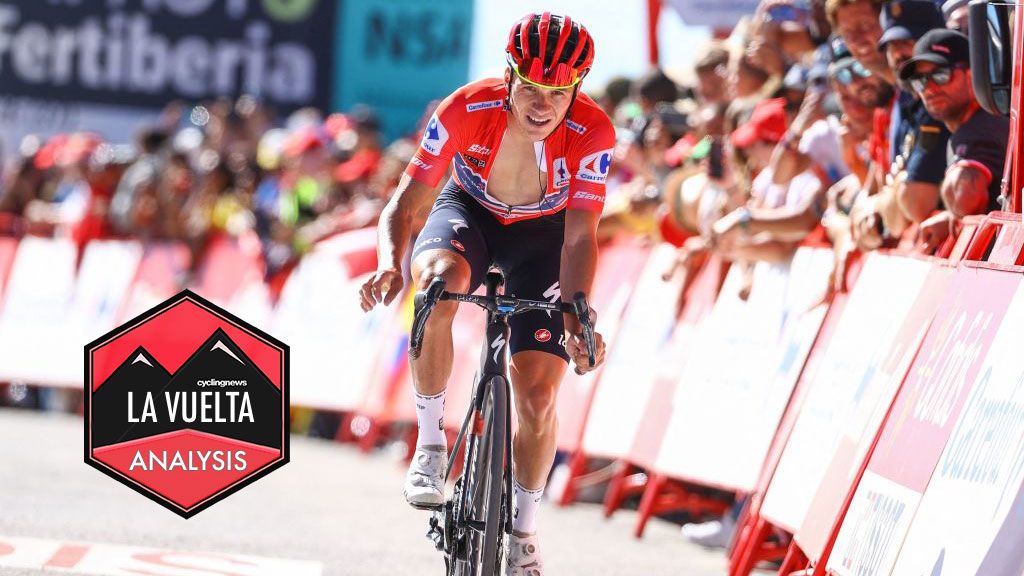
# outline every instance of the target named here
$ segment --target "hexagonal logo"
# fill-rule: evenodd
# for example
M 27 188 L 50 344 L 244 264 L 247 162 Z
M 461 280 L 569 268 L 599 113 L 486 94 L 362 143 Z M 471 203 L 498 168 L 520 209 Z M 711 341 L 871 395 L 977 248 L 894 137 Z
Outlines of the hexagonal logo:
M 289 462 L 288 346 L 192 292 L 186 290 L 85 346 L 85 462 L 186 519 Z

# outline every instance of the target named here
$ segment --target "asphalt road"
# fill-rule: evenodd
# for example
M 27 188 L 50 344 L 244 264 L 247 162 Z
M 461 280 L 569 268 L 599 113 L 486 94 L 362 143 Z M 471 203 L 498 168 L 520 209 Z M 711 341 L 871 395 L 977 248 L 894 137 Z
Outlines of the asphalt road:
M 214 574 L 315 574 L 357 576 L 379 576 L 443 574 L 442 560 L 425 538 L 427 515 L 408 508 L 401 497 L 402 465 L 387 454 L 368 456 L 332 442 L 293 436 L 290 464 L 186 521 L 84 464 L 81 419 L 75 416 L 0 409 L 0 575 L 53 574 L 40 568 L 49 557 L 52 565 L 74 566 L 69 573 L 125 575 L 124 563 L 170 550 L 179 551 L 162 557 L 165 564 L 177 564 L 177 568 L 154 568 L 133 573 L 199 576 Z M 675 524 L 654 520 L 641 541 L 631 536 L 636 514 L 625 511 L 606 521 L 596 505 L 578 505 L 566 508 L 545 507 L 539 521 L 549 575 L 566 576 L 585 575 L 708 576 L 725 574 L 725 558 L 721 553 L 711 552 L 684 543 Z M 274 564 L 278 559 L 298 562 Z

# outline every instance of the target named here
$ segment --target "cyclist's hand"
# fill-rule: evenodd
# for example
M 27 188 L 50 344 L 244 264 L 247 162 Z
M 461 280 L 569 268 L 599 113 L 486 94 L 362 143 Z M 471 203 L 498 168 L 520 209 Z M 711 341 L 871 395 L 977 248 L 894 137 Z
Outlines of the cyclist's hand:
M 586 342 L 582 333 L 573 335 L 567 339 L 566 346 L 566 351 L 576 366 L 576 370 L 578 374 L 584 374 L 591 371 L 604 362 L 606 351 L 606 347 L 601 334 L 595 331 L 596 349 L 595 359 L 597 363 L 591 366 L 589 362 L 589 355 Z
M 386 305 L 390 304 L 401 291 L 404 285 L 403 277 L 400 270 L 390 269 L 379 270 L 366 280 L 361 288 L 360 293 L 361 306 L 364 312 L 370 311 L 379 303 Z

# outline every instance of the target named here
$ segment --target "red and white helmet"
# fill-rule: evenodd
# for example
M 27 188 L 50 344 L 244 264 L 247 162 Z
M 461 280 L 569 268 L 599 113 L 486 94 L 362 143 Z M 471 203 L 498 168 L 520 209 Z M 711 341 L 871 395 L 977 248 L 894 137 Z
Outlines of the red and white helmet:
M 587 74 L 594 60 L 594 41 L 584 26 L 567 16 L 558 16 L 546 12 L 542 14 L 529 14 L 514 25 L 510 33 L 506 49 L 509 65 L 522 80 L 545 87 L 566 88 L 574 86 Z

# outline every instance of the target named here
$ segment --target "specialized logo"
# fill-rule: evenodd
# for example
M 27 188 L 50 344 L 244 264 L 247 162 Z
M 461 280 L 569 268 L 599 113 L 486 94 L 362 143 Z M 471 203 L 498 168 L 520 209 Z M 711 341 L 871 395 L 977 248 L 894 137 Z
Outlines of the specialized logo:
M 588 155 L 581 160 L 580 167 L 576 177 L 582 180 L 595 183 L 605 183 L 611 163 L 613 149 L 608 149 Z
M 582 135 L 586 132 L 586 127 L 580 124 L 566 118 L 566 126 L 570 129 Z
M 288 346 L 195 294 L 186 290 L 86 346 L 85 351 L 85 462 L 186 519 L 289 462 Z
M 504 104 L 503 100 L 494 100 L 490 101 L 468 104 L 467 103 L 466 107 L 467 112 L 473 112 L 486 109 L 498 108 L 503 106 Z
M 536 341 L 543 343 L 549 341 L 551 338 L 551 332 L 546 329 L 540 329 L 535 332 L 534 337 Z
M 439 119 L 436 112 L 431 118 L 426 127 L 421 143 L 422 148 L 434 156 L 440 156 L 441 151 L 449 137 L 448 132 Z
M 561 157 L 556 159 L 555 159 L 552 165 L 553 175 L 553 187 L 558 188 L 562 188 L 568 184 L 571 176 L 568 169 L 565 157 Z
M 459 241 L 452 239 L 451 241 L 451 245 L 461 252 L 465 252 L 465 247 Z
M 461 219 L 450 219 L 449 221 L 453 226 L 453 232 L 458 233 L 460 229 L 468 229 L 469 227 L 465 220 Z
M 558 302 L 561 298 L 560 286 L 559 282 L 556 282 L 544 292 L 542 296 L 544 299 L 553 304 Z M 553 316 L 550 310 L 546 312 L 549 318 Z
M 495 341 L 491 343 L 490 347 L 495 350 L 493 357 L 494 362 L 497 362 L 498 355 L 502 351 L 504 347 L 506 342 L 504 336 L 499 336 Z

